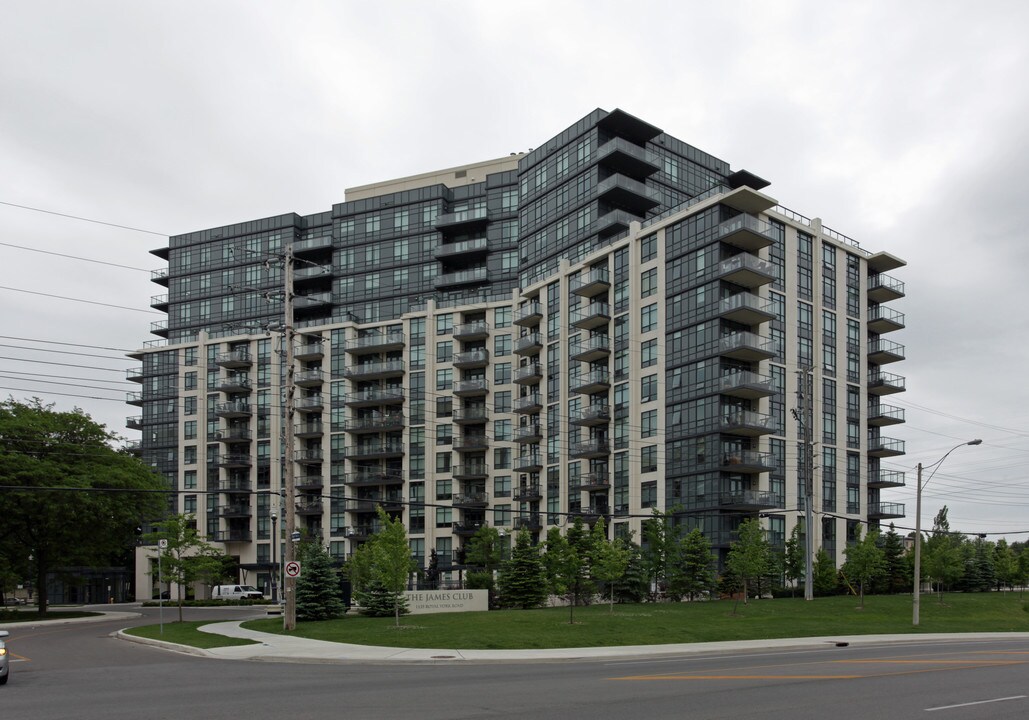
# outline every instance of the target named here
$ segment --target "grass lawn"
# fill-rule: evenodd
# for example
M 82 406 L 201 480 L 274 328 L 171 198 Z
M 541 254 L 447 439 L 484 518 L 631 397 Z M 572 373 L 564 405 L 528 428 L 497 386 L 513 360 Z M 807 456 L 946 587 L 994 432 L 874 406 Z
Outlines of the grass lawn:
M 726 600 L 709 602 L 615 605 L 612 613 L 606 604 L 574 609 L 575 624 L 569 624 L 569 608 L 401 616 L 401 628 L 395 628 L 393 618 L 368 618 L 355 613 L 337 621 L 298 622 L 294 635 L 313 639 L 368 645 L 419 648 L 494 649 L 586 647 L 659 644 L 798 637 L 874 634 L 987 632 L 1029 632 L 1029 599 L 1022 599 L 1018 593 L 945 594 L 942 605 L 934 595 L 921 598 L 920 628 L 913 628 L 911 595 L 866 596 L 864 610 L 853 596 L 818 598 L 811 602 L 787 598 L 753 601 L 745 605 Z M 273 633 L 283 633 L 281 618 L 247 621 L 246 628 Z
M 180 644 L 205 649 L 240 645 L 259 644 L 255 641 L 241 638 L 234 638 L 198 631 L 199 626 L 212 624 L 210 621 L 194 621 L 190 622 L 164 622 L 162 633 L 160 624 L 143 626 L 127 629 L 125 634 L 151 639 Z

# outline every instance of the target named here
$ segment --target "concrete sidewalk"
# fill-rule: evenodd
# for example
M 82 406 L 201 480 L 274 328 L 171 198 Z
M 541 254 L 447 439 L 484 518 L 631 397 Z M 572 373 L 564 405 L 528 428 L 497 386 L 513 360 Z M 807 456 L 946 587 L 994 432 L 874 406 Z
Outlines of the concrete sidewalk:
M 197 655 L 222 659 L 285 662 L 378 664 L 385 663 L 433 664 L 463 662 L 494 663 L 513 663 L 586 660 L 636 659 L 658 657 L 669 657 L 726 652 L 782 650 L 787 649 L 820 649 L 841 646 L 896 644 L 910 644 L 959 639 L 976 640 L 1016 639 L 1029 641 L 1029 633 L 926 634 L 910 635 L 874 635 L 803 638 L 660 645 L 576 648 L 505 650 L 411 649 L 336 643 L 254 631 L 240 627 L 242 621 L 211 623 L 202 627 L 201 631 L 233 637 L 255 640 L 256 644 L 214 648 L 205 650 L 117 633 L 124 639 Z

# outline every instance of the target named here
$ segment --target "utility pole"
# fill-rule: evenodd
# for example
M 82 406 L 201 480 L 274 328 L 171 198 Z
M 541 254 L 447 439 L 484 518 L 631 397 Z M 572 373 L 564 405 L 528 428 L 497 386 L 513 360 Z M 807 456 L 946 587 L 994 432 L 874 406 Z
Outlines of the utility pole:
M 285 359 L 284 398 L 284 456 L 283 479 L 284 488 L 283 509 L 286 541 L 283 553 L 283 563 L 286 568 L 296 559 L 296 544 L 293 538 L 296 531 L 296 500 L 294 466 L 294 426 L 295 404 L 294 364 L 293 289 L 294 262 L 292 245 L 287 245 L 284 254 L 284 331 L 283 336 Z M 296 578 L 287 573 L 283 585 L 285 604 L 283 616 L 284 630 L 291 631 L 296 628 Z
M 813 462 L 813 407 L 812 396 L 813 385 L 811 368 L 798 370 L 798 387 L 797 391 L 800 408 L 795 416 L 800 422 L 803 452 L 800 461 L 800 477 L 804 483 L 805 509 L 805 601 L 813 600 L 814 519 L 813 508 L 814 491 L 813 478 L 814 471 Z

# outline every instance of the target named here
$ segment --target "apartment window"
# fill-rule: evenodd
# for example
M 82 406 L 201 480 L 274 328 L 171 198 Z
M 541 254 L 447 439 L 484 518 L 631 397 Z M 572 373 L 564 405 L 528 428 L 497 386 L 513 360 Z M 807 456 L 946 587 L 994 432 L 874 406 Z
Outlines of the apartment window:
M 436 528 L 443 528 L 450 527 L 453 521 L 452 518 L 453 517 L 451 508 L 436 508 Z
M 494 433 L 494 440 L 499 441 L 510 441 L 512 438 L 512 425 L 510 419 L 495 420 L 493 425 Z
M 195 415 L 197 411 L 197 396 L 189 396 L 184 398 L 183 402 L 184 410 L 184 415 L 188 416 Z
M 657 470 L 657 445 L 650 445 L 648 446 L 644 446 L 641 450 L 641 471 L 645 473 L 648 472 L 653 472 Z
M 440 474 L 448 474 L 451 472 L 452 462 L 452 456 L 450 452 L 440 452 L 436 454 L 436 472 Z M 437 488 L 439 488 L 439 483 L 437 483 Z
M 453 426 L 449 424 L 441 424 L 436 426 L 436 445 L 452 445 L 452 430 Z
M 512 339 L 511 335 L 499 335 L 494 338 L 494 355 L 500 357 L 510 355 L 512 351 Z
M 436 500 L 449 500 L 452 496 L 452 480 L 447 479 L 443 480 L 437 480 L 435 484 L 436 488 Z
M 645 306 L 641 310 L 641 332 L 647 332 L 655 330 L 657 326 L 657 303 Z
M 494 460 L 494 469 L 510 469 L 512 464 L 512 455 L 511 448 L 494 448 L 493 454 Z
M 646 508 L 657 507 L 657 489 L 655 481 L 641 483 L 641 507 Z
M 183 462 L 187 465 L 195 465 L 197 461 L 197 446 L 185 446 L 183 449 Z
M 451 389 L 453 382 L 453 370 L 449 368 L 439 369 L 436 372 L 436 389 L 439 390 Z
M 657 396 L 657 374 L 645 376 L 645 377 L 641 379 L 641 402 L 648 402 L 656 400 Z
M 444 335 L 451 334 L 453 327 L 453 314 L 445 314 L 436 316 L 436 335 Z
M 511 476 L 496 476 L 494 479 L 494 497 L 511 497 L 512 491 L 512 487 Z
M 493 401 L 494 411 L 497 413 L 504 413 L 511 412 L 512 404 L 512 395 L 511 391 L 501 391 L 494 394 Z
M 183 439 L 189 440 L 190 439 L 196 439 L 197 435 L 197 421 L 185 421 L 183 428 Z
M 641 263 L 645 263 L 656 258 L 657 254 L 657 238 L 655 234 L 642 239 L 640 243 L 641 259 Z
M 649 410 L 642 413 L 641 418 L 641 437 L 646 438 L 655 436 L 657 432 L 657 410 Z
M 195 390 L 197 387 L 197 372 L 193 371 L 184 373 L 184 390 Z
M 500 385 L 511 383 L 512 371 L 512 364 L 508 362 L 506 363 L 497 363 L 494 367 L 494 380 L 495 384 Z
M 442 341 L 436 343 L 436 363 L 447 363 L 452 362 L 453 352 L 453 343 L 450 341 Z
M 196 489 L 197 485 L 197 473 L 194 469 L 190 471 L 185 471 L 183 477 L 183 489 Z
M 641 297 L 646 298 L 655 294 L 657 290 L 657 268 L 653 268 L 643 272 L 641 276 Z
M 657 339 L 645 340 L 641 345 L 641 367 L 646 368 L 657 364 Z

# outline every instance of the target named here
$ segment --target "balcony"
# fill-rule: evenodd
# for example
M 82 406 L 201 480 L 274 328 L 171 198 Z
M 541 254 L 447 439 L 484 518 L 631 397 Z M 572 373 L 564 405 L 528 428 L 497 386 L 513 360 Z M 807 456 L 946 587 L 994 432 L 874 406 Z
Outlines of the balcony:
M 208 489 L 228 494 L 249 494 L 252 490 L 252 484 L 248 479 L 228 478 L 210 482 Z
M 538 453 L 519 456 L 514 459 L 513 469 L 517 472 L 538 472 L 543 469 L 542 455 Z
M 740 436 L 755 437 L 774 433 L 776 429 L 776 423 L 772 416 L 748 410 L 723 410 L 719 425 L 719 432 Z
M 243 468 L 252 466 L 253 462 L 252 458 L 249 454 L 235 453 L 227 453 L 217 455 L 213 458 L 218 466 L 224 468 Z
M 542 528 L 542 523 L 538 515 L 531 515 L 529 516 L 515 516 L 513 519 L 513 528 L 516 530 L 526 530 L 532 532 L 539 532 Z
M 481 452 L 490 448 L 490 439 L 484 435 L 474 434 L 463 434 L 453 439 L 452 448 L 455 452 Z
M 881 372 L 870 372 L 868 376 L 868 393 L 876 395 L 886 395 L 905 391 L 905 377 L 891 373 Z
M 542 439 L 542 435 L 541 426 L 537 424 L 532 424 L 520 426 L 515 428 L 513 434 L 513 440 L 517 443 L 539 443 Z
M 357 460 L 367 460 L 385 458 L 393 458 L 402 457 L 405 452 L 404 442 L 397 440 L 395 441 L 387 441 L 375 443 L 362 443 L 352 446 L 346 448 L 346 455 L 348 459 Z
M 150 306 L 155 309 L 163 312 L 167 311 L 169 304 L 169 293 L 165 293 L 150 297 Z
M 605 391 L 610 388 L 610 373 L 606 370 L 595 369 L 579 375 L 572 377 L 570 381 L 570 392 L 581 394 L 590 394 Z
M 534 385 L 540 382 L 543 374 L 542 367 L 539 363 L 531 363 L 527 365 L 518 367 L 514 370 L 513 377 L 513 381 L 518 384 L 529 385 Z
M 452 391 L 455 396 L 460 397 L 467 397 L 484 396 L 488 394 L 489 390 L 489 381 L 483 378 L 470 379 L 454 381 Z
M 434 248 L 433 255 L 437 260 L 446 260 L 455 258 L 470 259 L 474 258 L 479 259 L 489 253 L 490 249 L 487 237 L 466 240 L 452 243 L 444 243 Z
M 140 440 L 136 440 L 132 441 L 129 441 L 125 443 L 124 449 L 129 453 L 137 456 L 141 455 L 143 450 L 142 443 Z
M 868 349 L 868 360 L 879 365 L 903 360 L 905 351 L 904 346 L 893 341 L 881 338 L 870 341 Z
M 451 334 L 454 339 L 462 342 L 483 340 L 488 337 L 490 330 L 489 324 L 483 320 L 478 320 L 456 325 L 452 330 Z
M 756 252 L 773 244 L 774 238 L 772 227 L 769 223 L 761 221 L 752 215 L 742 214 L 720 224 L 717 229 L 718 237 L 721 241 L 750 253 Z
M 610 274 L 607 268 L 595 268 L 584 272 L 569 281 L 569 291 L 573 294 L 585 297 L 593 297 L 603 292 L 607 292 L 611 288 Z
M 775 493 L 766 491 L 745 490 L 733 492 L 719 493 L 719 508 L 736 512 L 755 512 L 782 507 Z
M 295 409 L 300 412 L 311 413 L 316 413 L 321 412 L 324 408 L 324 401 L 323 396 L 319 393 L 299 397 L 294 400 Z
M 605 167 L 610 169 L 617 173 L 638 179 L 641 179 L 660 171 L 662 167 L 662 161 L 657 155 L 621 137 L 615 137 L 599 146 L 595 155 L 598 162 Z
M 321 385 L 325 380 L 325 373 L 320 369 L 308 369 L 295 372 L 294 377 L 294 384 L 299 387 L 316 387 Z
M 252 438 L 251 430 L 247 427 L 232 427 L 225 429 L 220 429 L 214 433 L 214 439 L 227 443 L 250 441 Z
M 343 371 L 343 376 L 348 379 L 363 381 L 391 377 L 403 376 L 405 369 L 405 363 L 400 359 L 381 362 L 362 363 L 345 367 Z
M 868 445 L 868 455 L 872 457 L 891 457 L 905 454 L 905 441 L 887 437 L 879 437 L 877 438 L 869 438 Z
M 488 223 L 488 213 L 486 207 L 477 208 L 438 215 L 435 219 L 434 223 L 434 227 L 438 229 L 443 228 L 454 228 L 460 226 L 482 225 Z
M 905 507 L 903 503 L 869 503 L 867 516 L 869 520 L 876 520 L 902 518 L 905 517 Z
M 902 487 L 906 486 L 906 475 L 904 471 L 884 470 L 869 471 L 867 483 L 868 488 L 876 489 Z
M 750 332 L 740 331 L 721 337 L 719 355 L 748 362 L 754 362 L 771 358 L 776 355 L 775 346 L 772 340 Z
M 294 453 L 294 460 L 299 463 L 308 464 L 320 464 L 324 459 L 324 454 L 320 448 L 305 448 L 299 449 Z
M 538 326 L 543 316 L 542 305 L 537 301 L 532 301 L 520 307 L 515 310 L 512 322 L 515 326 L 530 327 Z
M 143 426 L 143 421 L 142 416 L 130 416 L 126 417 L 125 424 L 126 428 L 140 430 Z
M 608 357 L 611 351 L 611 341 L 609 336 L 601 334 L 591 335 L 587 338 L 574 344 L 570 347 L 570 358 L 575 361 L 592 362 Z
M 522 485 L 516 486 L 513 491 L 513 500 L 516 502 L 538 502 L 543 498 L 541 485 L 536 483 Z
M 243 517 L 250 518 L 252 507 L 248 504 L 231 504 L 229 505 L 218 507 L 218 516 L 228 518 L 233 517 L 238 518 Z
M 462 537 L 469 537 L 473 536 L 483 527 L 485 523 L 472 521 L 460 521 L 452 523 L 452 531 L 454 535 Z
M 609 205 L 624 209 L 639 215 L 660 205 L 661 197 L 659 191 L 624 175 L 618 174 L 601 181 L 596 187 L 597 198 Z
M 294 297 L 294 310 L 300 310 L 313 309 L 332 304 L 332 292 L 319 292 L 305 295 L 298 295 Z
M 615 209 L 602 213 L 592 224 L 592 231 L 602 238 L 606 238 L 621 233 L 628 231 L 633 222 L 640 222 L 643 218 L 639 215 L 633 214 L 623 210 Z
M 770 321 L 775 318 L 771 302 L 763 299 L 756 295 L 746 292 L 741 292 L 732 296 L 724 298 L 719 302 L 718 316 L 730 321 L 751 326 Z
M 230 543 L 239 542 L 252 542 L 252 533 L 248 530 L 234 529 L 228 530 L 220 530 L 208 535 L 207 539 L 212 542 Z
M 322 501 L 320 500 L 300 500 L 296 502 L 295 507 L 296 514 L 302 516 L 313 516 L 322 515 L 324 511 Z
M 611 319 L 611 310 L 609 304 L 605 302 L 593 302 L 579 308 L 570 313 L 570 324 L 575 327 L 582 329 L 593 329 L 608 325 Z
M 869 404 L 867 416 L 868 425 L 881 427 L 891 425 L 905 423 L 905 410 L 902 408 L 881 403 Z
M 301 283 L 311 280 L 316 280 L 331 277 L 333 273 L 331 265 L 314 265 L 310 266 L 295 267 L 294 272 L 294 283 Z
M 398 471 L 384 471 L 364 470 L 359 472 L 344 474 L 343 479 L 345 485 L 355 487 L 367 487 L 385 485 L 392 485 L 403 484 L 404 480 L 402 474 Z
M 312 237 L 300 240 L 294 241 L 292 247 L 294 253 L 302 253 L 319 250 L 331 249 L 333 246 L 333 241 L 331 235 L 323 235 L 316 237 Z
M 324 432 L 324 424 L 319 420 L 314 420 L 294 425 L 294 435 L 299 438 L 308 439 L 321 437 Z
M 485 463 L 479 462 L 473 462 L 456 465 L 451 468 L 451 475 L 454 480 L 467 481 L 485 480 L 489 475 L 489 468 Z
M 376 520 L 370 523 L 360 523 L 347 530 L 347 537 L 352 540 L 357 541 L 365 541 L 383 530 L 383 524 Z
M 480 424 L 489 421 L 489 411 L 485 405 L 475 405 L 477 406 L 465 407 L 460 406 L 453 408 L 451 420 L 456 424 Z
M 740 474 L 756 474 L 773 471 L 776 467 L 775 460 L 771 453 L 765 453 L 752 450 L 736 450 L 723 453 L 718 467 L 718 471 Z
M 532 394 L 514 399 L 512 407 L 513 413 L 530 414 L 539 413 L 542 408 L 542 399 L 540 393 L 532 393 Z
M 217 354 L 215 358 L 215 364 L 221 367 L 232 369 L 250 367 L 254 361 L 248 349 L 237 349 L 227 352 Z
M 352 499 L 347 501 L 347 511 L 357 513 L 376 513 L 379 506 L 388 511 L 397 511 L 402 509 L 404 500 L 402 494 L 394 492 L 390 492 L 381 495 L 377 494 L 372 497 L 367 497 Z
M 489 495 L 484 492 L 468 492 L 470 493 L 456 494 L 452 495 L 452 506 L 456 508 L 467 508 L 474 509 L 487 507 L 489 503 Z
M 535 355 L 539 353 L 543 346 L 542 336 L 538 333 L 532 333 L 519 337 L 515 340 L 513 350 L 515 354 L 522 355 Z
M 403 388 L 377 388 L 347 394 L 344 398 L 344 402 L 347 406 L 356 407 L 403 403 L 404 399 L 404 392 Z
M 579 426 L 593 426 L 606 424 L 610 422 L 611 416 L 610 406 L 605 403 L 600 403 L 596 404 L 591 404 L 572 412 L 569 418 L 569 424 Z
M 248 402 L 240 401 L 224 402 L 216 403 L 215 408 L 215 414 L 220 417 L 227 418 L 249 417 L 252 413 L 252 407 Z
M 324 357 L 324 349 L 322 340 L 306 342 L 299 345 L 295 348 L 294 357 L 296 360 L 304 362 L 320 360 Z
M 345 340 L 342 347 L 347 353 L 356 355 L 363 354 L 391 352 L 403 349 L 406 343 L 405 335 L 401 332 L 388 332 L 384 333 L 372 333 Z
M 155 270 L 151 271 L 151 281 L 157 284 L 167 287 L 169 283 L 169 270 L 165 268 Z
M 220 377 L 215 388 L 217 391 L 228 393 L 249 393 L 252 389 L 249 378 L 243 375 L 237 375 L 232 374 Z
M 434 280 L 434 287 L 437 289 L 442 289 L 474 284 L 481 284 L 488 281 L 488 269 L 484 267 L 465 270 L 438 275 Z
M 747 399 L 757 399 L 774 395 L 775 391 L 771 378 L 748 371 L 740 371 L 721 376 L 719 380 L 719 393 L 728 396 Z
M 877 274 L 869 276 L 868 283 L 867 296 L 870 301 L 880 303 L 889 301 L 899 299 L 905 296 L 905 284 L 893 277 L 885 274 Z
M 590 506 L 585 508 L 571 509 L 568 514 L 568 522 L 573 524 L 576 517 L 581 518 L 583 522 L 591 526 L 596 524 L 602 517 L 606 517 L 610 511 L 604 507 L 598 507 Z
M 324 485 L 324 478 L 320 475 L 309 475 L 300 475 L 295 478 L 295 487 L 297 491 L 304 492 L 320 492 Z
M 581 458 L 599 458 L 608 456 L 610 453 L 610 447 L 609 443 L 606 439 L 595 438 L 575 443 L 570 447 L 570 457 L 578 459 Z
M 720 262 L 716 277 L 734 284 L 752 289 L 772 282 L 775 278 L 775 270 L 773 265 L 769 262 L 749 253 L 741 253 Z
M 489 350 L 483 348 L 455 353 L 452 359 L 454 367 L 462 369 L 476 369 L 486 367 L 489 363 L 490 355 Z
M 883 305 L 875 305 L 869 308 L 868 317 L 868 329 L 873 332 L 878 333 L 884 333 L 899 330 L 905 328 L 905 315 L 889 306 Z
M 580 492 L 584 491 L 588 492 L 605 491 L 611 488 L 610 475 L 608 472 L 603 472 L 597 471 L 578 475 L 574 475 L 569 478 L 569 492 Z
M 140 366 L 127 369 L 126 372 L 126 380 L 132 382 L 142 382 L 144 378 L 144 369 Z
M 383 415 L 368 417 L 348 418 L 343 421 L 342 425 L 344 431 L 354 434 L 382 432 L 393 432 L 402 430 L 406 421 L 401 413 L 388 413 Z

